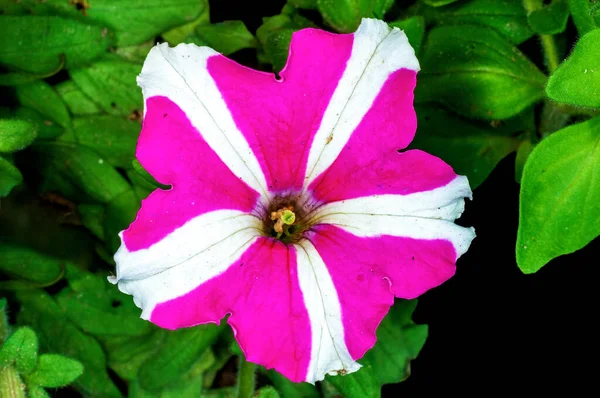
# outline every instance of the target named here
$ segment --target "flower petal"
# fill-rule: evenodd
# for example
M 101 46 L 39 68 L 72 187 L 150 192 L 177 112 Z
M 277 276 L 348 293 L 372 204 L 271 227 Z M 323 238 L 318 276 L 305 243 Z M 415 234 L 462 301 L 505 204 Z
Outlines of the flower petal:
M 382 147 L 399 149 L 405 147 L 413 138 L 416 126 L 416 119 L 412 104 L 416 73 L 419 69 L 418 62 L 404 32 L 396 28 L 391 29 L 385 22 L 371 19 L 364 19 L 354 35 L 352 54 L 324 115 L 309 152 L 305 187 L 309 185 L 337 159 L 353 149 L 352 156 L 370 157 L 379 155 Z M 359 135 L 360 146 L 349 146 L 349 140 Z
M 311 327 L 303 296 L 298 283 L 298 267 L 294 248 L 272 239 L 261 237 L 256 240 L 226 271 L 211 279 L 197 278 L 186 271 L 178 271 L 177 277 L 184 279 L 192 278 L 197 287 L 188 293 L 157 305 L 150 316 L 150 320 L 160 326 L 172 329 L 210 322 L 218 323 L 228 312 L 232 315 L 227 320 L 233 329 L 240 346 L 249 361 L 275 369 L 293 381 L 298 382 L 307 380 L 307 372 L 311 350 Z M 174 275 L 165 276 L 159 279 L 170 283 Z
M 137 156 L 143 166 L 161 182 L 174 185 L 172 189 L 167 191 L 157 190 L 145 199 L 136 219 L 122 235 L 124 243 L 130 251 L 148 248 L 196 216 L 219 209 L 228 209 L 249 212 L 254 208 L 258 200 L 258 193 L 234 175 L 208 145 L 179 107 L 166 97 L 152 97 L 147 99 L 145 117 L 137 148 Z
M 287 65 L 280 73 L 281 79 L 277 81 L 274 74 L 255 71 L 240 65 L 222 56 L 211 57 L 208 61 L 208 70 L 220 91 L 239 129 L 244 135 L 261 166 L 270 191 L 297 190 L 302 189 L 309 147 L 349 59 L 352 51 L 353 36 L 334 34 L 315 29 L 304 29 L 293 34 Z
M 255 190 L 261 193 L 266 193 L 266 181 L 259 164 L 243 135 L 238 129 L 219 91 L 207 70 L 207 63 L 210 58 L 219 54 L 207 47 L 198 47 L 192 44 L 181 44 L 171 49 L 166 42 L 156 46 L 149 52 L 138 80 L 145 99 L 157 96 L 166 97 L 172 101 L 180 108 L 208 145 L 231 171 L 236 176 Z

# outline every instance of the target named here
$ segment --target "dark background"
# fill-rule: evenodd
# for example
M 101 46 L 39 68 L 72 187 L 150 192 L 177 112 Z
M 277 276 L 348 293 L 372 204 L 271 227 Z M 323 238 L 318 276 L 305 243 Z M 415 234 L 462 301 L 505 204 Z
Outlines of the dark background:
M 571 396 L 598 390 L 597 379 L 600 368 L 597 364 L 598 346 L 596 279 L 592 274 L 599 262 L 600 244 L 599 238 L 575 254 L 557 258 L 533 275 L 523 275 L 515 263 L 515 246 L 518 222 L 518 206 L 519 186 L 514 179 L 514 154 L 502 161 L 487 180 L 475 190 L 473 201 L 468 203 L 460 224 L 475 227 L 478 236 L 467 253 L 458 261 L 456 277 L 421 297 L 414 318 L 415 322 L 429 325 L 429 337 L 420 355 L 412 364 L 412 376 L 401 384 L 384 386 L 383 396 L 419 396 L 436 393 L 478 393 L 486 396 L 490 393 L 559 393 L 564 390 Z M 210 0 L 212 22 L 240 19 L 253 32 L 260 26 L 262 17 L 279 14 L 286 1 Z M 535 38 L 529 45 L 536 48 Z

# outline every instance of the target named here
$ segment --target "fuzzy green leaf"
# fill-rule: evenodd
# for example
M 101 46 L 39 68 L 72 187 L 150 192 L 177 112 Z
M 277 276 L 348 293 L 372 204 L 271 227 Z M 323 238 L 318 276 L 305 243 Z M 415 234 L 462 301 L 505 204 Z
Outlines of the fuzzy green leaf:
M 17 119 L 0 119 L 0 152 L 13 152 L 21 150 L 31 144 L 37 135 L 36 126 L 29 121 Z
M 491 128 L 484 128 L 443 110 L 430 107 L 417 107 L 418 123 L 418 130 L 410 147 L 421 149 L 441 158 L 452 166 L 458 175 L 467 175 L 471 189 L 474 189 L 484 181 L 499 162 L 509 154 L 516 150 L 520 142 L 512 137 L 497 133 Z
M 528 14 L 527 18 L 529 24 L 534 32 L 541 34 L 553 34 L 551 35 L 562 33 L 566 27 L 569 14 L 569 9 L 566 0 L 553 0 L 549 5 L 540 7 Z
M 600 234 L 600 176 L 600 116 L 588 121 L 570 126 L 556 132 L 541 141 L 531 153 L 525 165 L 521 183 L 519 224 L 516 251 L 518 265 L 524 273 L 535 273 L 553 258 L 579 250 Z
M 28 398 L 51 398 L 49 394 L 42 387 L 34 385 L 28 385 L 27 388 L 28 394 Z
M 393 4 L 394 0 L 317 0 L 317 7 L 325 22 L 339 32 L 347 33 L 354 32 L 360 24 L 362 18 L 374 18 L 383 19 L 385 14 Z
M 36 73 L 44 73 L 54 70 L 63 61 L 61 57 L 65 57 L 64 61 L 67 68 L 84 64 L 104 53 L 112 42 L 112 35 L 107 28 L 100 25 L 89 25 L 75 20 L 54 16 L 26 15 L 28 16 L 0 16 L 0 64 L 27 72 Z
M 40 355 L 37 367 L 31 374 L 27 375 L 26 379 L 28 384 L 38 385 L 44 387 L 56 388 L 65 386 L 71 383 L 83 374 L 83 366 L 79 361 L 55 354 L 44 354 Z
M 22 105 L 35 110 L 44 116 L 65 128 L 70 126 L 71 120 L 69 113 L 65 104 L 55 90 L 47 83 L 41 80 L 27 84 L 16 86 L 15 90 L 17 98 Z
M 29 373 L 36 367 L 38 346 L 38 340 L 34 331 L 28 327 L 21 327 L 14 332 L 6 341 L 0 350 L 0 368 L 14 364 L 16 369 L 21 373 Z
M 128 62 L 119 57 L 106 57 L 87 67 L 69 70 L 71 77 L 76 84 L 87 97 L 91 98 L 107 113 L 115 115 L 128 116 L 135 112 L 141 113 L 143 106 L 142 94 L 136 83 L 136 78 L 141 71 L 141 65 Z
M 11 163 L 7 160 L 0 156 L 0 198 L 8 196 L 14 187 L 18 185 L 22 182 L 23 178 L 19 170 Z
M 546 78 L 527 57 L 495 31 L 479 26 L 442 26 L 431 30 L 422 51 L 421 62 L 422 69 L 419 75 L 419 84 L 416 90 L 416 100 L 420 102 L 429 101 L 437 102 L 454 111 L 467 117 L 490 120 L 505 119 L 512 117 L 542 98 Z
M 200 25 L 196 27 L 195 31 L 201 41 L 206 45 L 225 55 L 231 54 L 242 49 L 253 48 L 257 48 L 257 43 L 256 39 L 248 30 L 242 21 L 225 21 L 225 22 L 207 25 Z
M 74 19 L 105 25 L 114 30 L 116 34 L 116 40 L 119 47 L 138 44 L 153 38 L 164 31 L 186 23 L 195 18 L 208 6 L 206 0 L 129 0 L 125 7 L 122 0 L 82 1 L 47 0 L 41 2 L 37 0 L 19 0 L 24 8 L 37 15 L 59 15 Z
M 473 0 L 458 2 L 445 7 L 436 8 L 428 7 L 423 7 L 416 10 L 425 17 L 428 25 L 446 25 L 469 24 L 487 26 L 493 28 L 510 41 L 515 44 L 519 44 L 533 36 L 534 32 L 529 27 L 525 10 L 521 1 L 509 0 Z
M 600 108 L 600 45 L 600 29 L 595 29 L 584 36 L 578 41 L 570 57 L 560 65 L 558 69 L 550 76 L 546 89 L 546 94 L 553 100 L 579 106 Z

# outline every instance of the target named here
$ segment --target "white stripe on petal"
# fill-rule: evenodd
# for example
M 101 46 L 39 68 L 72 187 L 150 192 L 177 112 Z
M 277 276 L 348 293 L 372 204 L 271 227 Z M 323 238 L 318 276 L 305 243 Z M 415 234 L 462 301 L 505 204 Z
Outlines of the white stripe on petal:
M 351 136 L 370 108 L 388 78 L 394 71 L 404 68 L 416 71 L 420 69 L 419 64 L 404 32 L 396 28 L 391 29 L 385 22 L 373 19 L 364 19 L 355 33 L 351 57 L 326 110 L 309 152 L 305 185 L 307 186 L 333 163 Z
M 260 222 L 256 217 L 233 210 L 220 210 L 201 215 L 191 220 L 148 248 L 130 252 L 123 243 L 115 256 L 117 267 L 117 276 L 108 279 L 112 283 L 118 283 L 119 289 L 125 293 L 133 295 L 136 305 L 143 309 L 142 318 L 147 319 L 156 304 L 184 295 L 203 283 L 223 272 L 242 255 L 245 250 L 260 236 Z
M 362 366 L 353 360 L 345 344 L 344 331 L 342 320 L 341 306 L 334 284 L 325 264 L 312 243 L 304 241 L 300 244 L 296 245 L 299 282 L 311 324 L 311 356 L 306 381 L 312 383 L 323 380 L 326 374 L 350 373 L 358 370 Z
M 325 204 L 319 208 L 311 218 L 315 223 L 335 225 L 355 235 L 364 237 L 386 235 L 428 240 L 441 239 L 450 241 L 454 246 L 457 253 L 457 258 L 466 252 L 475 235 L 473 228 L 466 228 L 456 225 L 453 221 L 460 217 L 464 209 L 464 197 L 472 197 L 466 176 L 459 176 L 444 186 L 428 191 L 404 195 L 394 195 L 390 194 L 364 197 Z
M 257 191 L 266 194 L 266 180 L 258 162 L 243 135 L 238 129 L 219 90 L 207 69 L 207 59 L 219 53 L 207 47 L 201 47 L 191 44 L 181 44 L 171 49 L 166 42 L 154 47 L 148 55 L 137 81 L 143 92 L 145 99 L 155 96 L 165 96 L 178 105 L 201 134 L 205 140 L 232 172 Z

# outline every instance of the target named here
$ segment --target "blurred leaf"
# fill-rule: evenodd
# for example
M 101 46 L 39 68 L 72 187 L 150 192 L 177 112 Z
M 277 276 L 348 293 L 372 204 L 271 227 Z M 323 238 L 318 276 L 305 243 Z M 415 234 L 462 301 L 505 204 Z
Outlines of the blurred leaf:
M 34 125 L 34 129 L 36 130 L 38 139 L 52 139 L 57 137 L 64 133 L 64 129 L 51 120 L 45 117 L 40 113 L 33 109 L 25 107 L 19 107 L 14 112 L 14 117 L 25 120 Z
M 173 331 L 168 334 L 157 351 L 143 363 L 139 370 L 138 379 L 141 387 L 146 390 L 151 391 L 160 390 L 175 381 L 178 377 L 191 369 L 198 359 L 217 338 L 219 334 L 223 329 L 223 325 L 220 326 L 209 324 Z
M 22 303 L 18 318 L 19 323 L 31 325 L 37 332 L 41 345 L 50 351 L 64 355 L 80 361 L 84 367 L 84 372 L 73 384 L 86 396 L 120 397 L 121 395 L 106 371 L 106 360 L 104 352 L 98 342 L 92 337 L 82 332 L 66 318 L 64 313 L 51 297 L 42 290 L 22 290 L 16 292 L 17 299 Z
M 320 397 L 319 392 L 314 385 L 307 383 L 294 383 L 279 373 L 273 370 L 266 371 L 266 373 L 273 383 L 277 390 L 278 390 L 282 397 L 287 398 L 316 398 Z
M 71 1 L 59 0 L 46 0 L 42 2 L 38 0 L 20 0 L 24 7 L 38 15 L 60 15 L 76 19 L 104 24 L 115 31 L 118 47 L 138 44 L 155 37 L 164 31 L 190 21 L 199 15 L 206 6 L 206 0 L 129 0 L 124 7 L 122 0 L 104 0 L 100 1 L 76 0 Z
M 292 6 L 297 8 L 308 9 L 316 9 L 317 7 L 318 0 L 288 0 L 287 3 L 288 4 Z
M 103 226 L 105 209 L 103 205 L 87 204 L 80 204 L 76 207 L 80 216 L 82 224 L 91 232 L 97 237 L 102 240 L 105 240 Z
M 11 86 L 29 83 L 33 81 L 50 77 L 54 75 L 64 68 L 66 58 L 63 53 L 59 58 L 60 60 L 56 67 L 52 70 L 41 73 L 13 72 L 11 72 L 0 74 L 0 85 L 7 86 Z
M 594 19 L 591 8 L 592 2 L 583 0 L 568 0 L 568 3 L 570 10 L 571 15 L 576 26 L 579 34 L 581 36 L 596 28 L 597 25 Z
M 203 42 L 208 46 L 225 55 L 231 54 L 242 49 L 257 47 L 257 42 L 253 35 L 248 30 L 242 21 L 225 21 L 225 22 L 207 25 L 200 25 L 196 27 L 195 31 L 199 38 Z
M 95 114 L 102 112 L 96 103 L 82 92 L 72 80 L 69 80 L 58 84 L 54 87 L 58 94 L 66 105 L 71 114 L 77 116 Z
M 578 106 L 593 107 L 600 108 L 600 64 L 598 61 L 600 58 L 600 29 L 595 29 L 584 36 L 578 41 L 572 53 L 567 60 L 560 64 L 557 70 L 550 76 L 546 89 L 546 93 L 552 100 L 567 103 Z
M 532 37 L 534 33 L 529 27 L 525 10 L 521 1 L 507 0 L 473 0 L 469 1 L 463 1 L 444 7 L 437 8 L 425 7 L 416 10 L 419 14 L 424 16 L 428 25 L 453 25 L 472 24 L 492 27 L 514 44 L 519 44 Z
M 140 209 L 141 203 L 138 197 L 133 190 L 129 190 L 112 199 L 106 206 L 104 225 L 104 235 L 107 242 L 108 249 L 114 254 L 122 243 L 118 234 L 125 229 L 135 220 L 137 212 Z
M 270 386 L 266 386 L 261 388 L 255 392 L 254 397 L 259 398 L 279 398 L 280 396 L 276 389 Z
M 431 6 L 436 7 L 444 6 L 455 2 L 458 0 L 423 0 L 424 3 Z
M 541 34 L 557 34 L 561 33 L 565 30 L 569 14 L 569 9 L 566 0 L 552 0 L 549 5 L 538 8 L 527 15 L 528 22 L 534 32 Z
M 12 152 L 22 150 L 33 142 L 37 135 L 36 127 L 32 123 L 25 120 L 15 119 L 0 119 L 0 152 Z
M 0 350 L 0 368 L 12 365 L 14 363 L 18 372 L 23 373 L 29 373 L 35 369 L 37 362 L 38 341 L 35 333 L 30 327 L 21 327 L 14 332 L 6 341 Z
M 131 189 L 127 181 L 111 166 L 100 156 L 87 147 L 76 144 L 55 142 L 57 143 L 37 143 L 32 146 L 38 154 L 43 166 L 43 172 L 64 177 L 77 188 L 86 193 L 92 200 L 102 203 L 106 203 Z
M 423 17 L 419 16 L 415 16 L 410 18 L 402 20 L 393 21 L 387 24 L 392 27 L 396 27 L 404 31 L 411 45 L 414 49 L 415 53 L 418 53 L 422 42 L 425 31 L 425 21 Z
M 169 185 L 165 185 L 160 183 L 156 181 L 152 175 L 148 173 L 137 159 L 133 159 L 131 164 L 133 169 L 138 176 L 146 183 L 145 187 L 149 188 L 151 190 L 158 188 L 162 189 L 167 190 L 171 188 Z
M 422 50 L 421 61 L 420 83 L 416 90 L 416 100 L 421 102 L 428 101 L 435 101 L 456 112 L 467 117 L 491 120 L 509 118 L 519 113 L 542 97 L 546 78 L 526 56 L 506 41 L 495 31 L 478 26 L 444 26 L 432 29 Z
M 286 63 L 289 52 L 289 48 L 293 33 L 297 30 L 291 29 L 282 29 L 272 33 L 268 36 L 264 46 L 266 55 L 272 64 L 273 66 L 273 70 L 278 72 L 282 70 Z
M 37 73 L 46 73 L 55 69 L 61 62 L 61 55 L 65 55 L 65 65 L 69 68 L 81 65 L 99 56 L 111 45 L 112 36 L 106 28 L 56 16 L 28 16 L 0 16 L 0 64 L 26 72 Z
M 553 258 L 579 250 L 600 234 L 600 208 L 597 201 L 600 196 L 600 179 L 598 175 L 600 160 L 600 116 L 585 122 L 572 125 L 556 132 L 544 139 L 534 148 L 525 165 L 521 183 L 519 225 L 516 250 L 517 262 L 523 273 L 535 273 Z
M 141 336 L 149 333 L 150 323 L 139 319 L 139 310 L 128 297 L 106 281 L 106 277 L 85 272 L 75 276 L 93 286 L 89 288 L 85 285 L 69 276 L 69 287 L 62 290 L 55 298 L 57 302 L 70 320 L 86 333 L 97 336 Z
M 0 271 L 12 276 L 14 278 L 24 280 L 36 285 L 45 286 L 53 283 L 59 280 L 62 276 L 64 272 L 65 260 L 60 259 L 40 253 L 32 249 L 0 242 Z
M 143 108 L 143 100 L 141 90 L 137 87 L 136 78 L 141 71 L 141 65 L 128 62 L 119 57 L 106 57 L 87 67 L 69 70 L 72 79 L 85 95 L 92 99 L 106 112 L 114 115 L 129 116 L 135 111 L 140 112 Z
M 141 127 L 139 123 L 121 117 L 106 115 L 93 116 L 83 117 L 74 119 L 73 124 L 74 138 L 77 143 L 90 147 L 110 164 L 116 167 L 127 168 L 131 167 L 131 163 L 135 155 L 135 149 L 137 140 Z
M 18 185 L 22 182 L 23 178 L 19 170 L 11 163 L 7 160 L 0 156 L 0 198 L 8 196 L 12 189 Z
M 197 18 L 191 22 L 184 25 L 182 25 L 163 33 L 162 36 L 169 44 L 171 46 L 175 46 L 185 41 L 185 40 L 189 35 L 193 34 L 195 30 L 198 26 L 210 24 L 210 16 L 209 5 L 207 1 L 204 1 L 205 7 Z
M 82 375 L 84 369 L 80 362 L 57 354 L 45 354 L 40 355 L 37 367 L 31 374 L 27 375 L 26 379 L 27 383 L 46 387 L 55 388 L 65 386 L 71 383 Z
M 520 143 L 516 138 L 496 134 L 490 129 L 484 129 L 441 109 L 421 106 L 417 108 L 418 122 L 418 130 L 410 147 L 421 149 L 441 158 L 452 166 L 458 175 L 467 175 L 471 189 L 474 189 L 484 181 L 499 162 L 506 156 L 516 150 Z
M 346 33 L 354 32 L 360 24 L 362 18 L 374 18 L 383 19 L 385 14 L 390 8 L 394 4 L 394 0 L 317 0 L 317 7 L 325 22 L 339 32 Z
M 46 117 L 54 121 L 64 128 L 69 127 L 71 123 L 71 119 L 69 113 L 65 104 L 55 90 L 47 83 L 40 80 L 28 84 L 20 85 L 15 87 L 16 95 L 19 101 L 23 106 L 31 108 L 37 111 Z
M 517 150 L 517 154 L 515 160 L 515 179 L 517 183 L 521 183 L 521 180 L 524 167 L 527 160 L 532 151 L 535 146 L 530 139 L 526 139 L 522 141 Z
M 7 300 L 3 296 L 0 300 L 0 345 L 4 344 L 7 338 L 10 333 L 10 326 L 7 315 Z
M 344 396 L 349 398 L 360 397 L 379 397 L 382 384 L 397 383 L 406 379 L 410 374 L 410 361 L 417 357 L 425 342 L 428 332 L 427 325 L 415 325 L 411 318 L 417 303 L 417 300 L 396 300 L 395 304 L 377 329 L 377 343 L 359 362 L 364 366 L 357 372 L 342 376 L 331 377 L 327 375 L 326 380 L 333 384 Z
M 155 44 L 155 40 L 150 40 L 134 46 L 116 48 L 115 53 L 126 60 L 130 62 L 142 64 L 151 49 Z
M 28 398 L 50 398 L 50 395 L 41 387 L 34 385 L 29 385 L 31 386 L 27 386 L 28 394 Z

